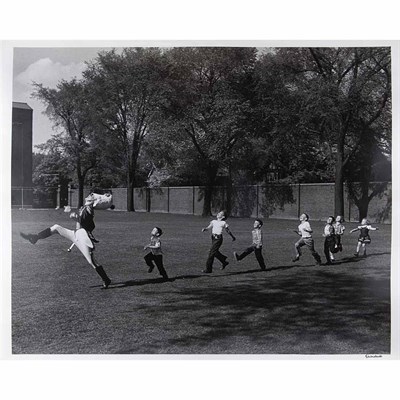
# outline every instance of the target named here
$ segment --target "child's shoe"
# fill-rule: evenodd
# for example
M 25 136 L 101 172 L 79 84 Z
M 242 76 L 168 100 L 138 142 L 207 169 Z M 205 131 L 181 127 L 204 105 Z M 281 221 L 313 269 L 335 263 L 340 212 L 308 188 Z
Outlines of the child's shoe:
M 22 232 L 20 232 L 20 236 L 24 239 L 29 241 L 31 244 L 35 244 L 38 240 L 38 235 L 34 234 L 26 234 Z
M 225 268 L 229 263 L 230 262 L 226 261 L 222 264 L 221 269 L 222 270 L 226 269 Z

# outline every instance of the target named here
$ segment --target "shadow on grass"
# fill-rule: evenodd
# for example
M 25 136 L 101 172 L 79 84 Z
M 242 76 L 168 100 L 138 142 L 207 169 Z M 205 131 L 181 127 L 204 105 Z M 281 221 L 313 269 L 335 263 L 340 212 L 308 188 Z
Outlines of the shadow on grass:
M 392 253 L 390 252 L 384 252 L 380 253 L 373 253 L 367 254 L 367 258 L 372 257 L 374 257 L 384 255 L 389 255 Z
M 188 280 L 202 278 L 218 279 L 225 278 L 229 276 L 236 276 L 248 274 L 260 273 L 264 273 L 270 271 L 284 269 L 302 268 L 306 267 L 313 267 L 309 265 L 289 265 L 287 266 L 282 266 L 265 269 L 267 270 L 255 269 L 251 269 L 234 272 L 223 271 L 225 273 L 214 273 L 220 271 L 216 271 L 210 274 L 206 273 L 196 274 L 191 274 L 179 275 L 171 277 L 167 280 L 160 278 L 145 279 L 131 280 L 123 282 L 112 282 L 107 290 L 113 289 L 117 289 L 135 286 L 142 286 L 146 285 L 159 284 L 182 280 Z M 94 285 L 90 288 L 96 288 L 101 287 L 100 285 Z
M 348 257 L 337 259 L 333 262 L 332 266 L 337 265 L 345 264 L 350 263 L 355 263 L 366 260 L 368 258 L 376 257 L 384 255 L 389 255 L 392 253 L 388 252 L 384 252 L 380 253 L 376 253 L 368 254 L 367 257 L 359 256 Z
M 153 278 L 151 279 L 131 280 L 123 282 L 112 282 L 110 285 L 107 289 L 107 290 L 118 289 L 135 286 L 140 286 L 156 284 L 161 284 L 171 282 L 175 280 L 175 278 L 164 279 L 162 278 Z M 90 286 L 93 287 L 99 287 L 98 285 L 96 286 Z
M 371 287 L 369 280 L 362 277 L 358 279 L 345 274 L 331 274 L 327 271 L 317 270 L 310 279 L 300 279 L 288 275 L 283 281 L 276 282 L 263 279 L 250 285 L 239 285 L 232 291 L 228 288 L 212 288 L 205 291 L 194 291 L 185 293 L 188 298 L 195 300 L 211 310 L 223 310 L 220 315 L 216 314 L 192 317 L 192 322 L 200 326 L 199 332 L 204 334 L 195 334 L 195 342 L 205 343 L 209 340 L 224 342 L 229 336 L 242 337 L 249 336 L 257 349 L 264 346 L 274 353 L 332 354 L 337 353 L 388 353 L 390 349 L 390 300 L 388 283 L 384 281 L 375 282 Z M 173 344 L 190 345 L 194 337 L 173 338 Z M 283 336 L 285 341 L 280 341 Z
M 337 259 L 330 265 L 331 267 L 332 266 L 344 264 L 350 264 L 357 263 L 364 260 L 360 257 L 345 257 L 347 258 Z M 324 262 L 322 266 L 328 266 Z
M 229 276 L 237 276 L 258 273 L 264 273 L 273 271 L 284 270 L 308 268 L 314 268 L 328 267 L 324 263 L 320 266 L 316 266 L 312 264 L 305 264 L 307 265 L 293 264 L 277 266 L 268 268 L 265 271 L 258 268 L 231 272 L 225 269 L 223 273 L 217 270 L 210 274 L 203 273 L 199 274 L 189 274 L 173 276 L 166 280 L 162 278 L 155 278 L 136 280 L 131 280 L 123 282 L 113 282 L 108 289 L 117 289 L 135 286 L 140 286 L 166 283 L 181 280 L 188 280 L 202 278 L 220 279 Z M 366 259 L 363 257 L 348 257 L 337 260 L 332 264 L 328 266 L 333 267 L 344 264 L 353 263 L 357 263 Z M 368 257 L 378 256 L 390 254 L 390 252 L 385 252 L 383 253 L 376 253 L 368 255 Z M 101 285 L 94 285 L 90 288 L 101 288 Z

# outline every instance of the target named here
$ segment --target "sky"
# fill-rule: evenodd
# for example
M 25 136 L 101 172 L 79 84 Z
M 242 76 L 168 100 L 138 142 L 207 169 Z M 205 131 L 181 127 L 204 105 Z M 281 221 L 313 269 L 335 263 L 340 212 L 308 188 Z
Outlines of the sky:
M 109 47 L 15 47 L 13 57 L 13 90 L 12 97 L 13 101 L 27 103 L 33 110 L 33 146 L 46 142 L 56 131 L 48 117 L 44 115 L 45 107 L 42 102 L 32 97 L 33 88 L 32 83 L 34 82 L 43 84 L 45 87 L 54 88 L 61 79 L 69 80 L 75 77 L 80 79 L 85 68 L 85 62 L 93 60 L 100 51 L 112 49 Z M 33 151 L 39 151 L 34 147 Z
M 46 142 L 55 131 L 52 123 L 46 115 L 44 115 L 45 107 L 43 103 L 36 99 L 32 98 L 33 87 L 32 82 L 40 83 L 49 88 L 55 88 L 58 82 L 63 79 L 69 80 L 75 77 L 79 79 L 86 67 L 85 63 L 94 59 L 100 51 L 112 49 L 110 47 L 14 47 L 13 62 L 13 78 L 12 101 L 27 103 L 33 110 L 33 146 Z M 33 151 L 39 151 L 34 147 Z
M 12 97 L 13 101 L 27 103 L 33 110 L 33 146 L 46 142 L 54 132 L 51 121 L 43 113 L 46 107 L 38 100 L 31 97 L 33 89 L 32 82 L 41 83 L 46 87 L 55 88 L 58 82 L 62 79 L 68 80 L 75 77 L 79 79 L 82 77 L 82 72 L 85 68 L 85 62 L 95 59 L 99 51 L 110 49 L 97 47 L 50 48 L 18 47 L 14 48 L 13 67 L 13 90 Z

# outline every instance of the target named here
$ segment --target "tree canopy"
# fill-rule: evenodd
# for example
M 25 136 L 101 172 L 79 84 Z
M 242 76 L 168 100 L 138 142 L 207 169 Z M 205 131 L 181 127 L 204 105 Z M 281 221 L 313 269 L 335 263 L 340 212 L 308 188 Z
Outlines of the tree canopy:
M 227 209 L 229 205 L 232 185 L 245 182 L 250 184 L 274 181 L 283 183 L 304 182 L 335 182 L 335 213 L 343 215 L 345 182 L 353 199 L 360 209 L 360 219 L 367 211 L 369 201 L 384 189 L 371 185 L 376 176 L 387 177 L 391 154 L 391 48 L 380 47 L 272 48 L 267 51 L 246 47 L 177 47 L 173 48 L 128 48 L 105 51 L 89 62 L 81 80 L 61 81 L 55 90 L 36 84 L 34 94 L 47 105 L 47 114 L 62 131 L 39 150 L 56 151 L 66 159 L 66 171 L 82 190 L 85 182 L 89 181 L 94 185 L 125 185 L 128 189 L 127 210 L 134 211 L 133 188 L 142 185 L 155 186 L 163 184 L 196 184 L 204 186 L 204 215 L 210 215 L 213 188 L 220 183 L 228 188 Z M 359 180 L 360 186 L 351 184 Z

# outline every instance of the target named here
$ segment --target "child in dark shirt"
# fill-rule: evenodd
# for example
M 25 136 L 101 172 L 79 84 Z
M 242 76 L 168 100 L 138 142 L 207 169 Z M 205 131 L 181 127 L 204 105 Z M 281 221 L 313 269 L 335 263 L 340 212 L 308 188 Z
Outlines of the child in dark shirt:
M 168 276 L 166 271 L 163 265 L 163 253 L 162 253 L 160 237 L 163 233 L 161 228 L 155 227 L 151 232 L 150 243 L 144 247 L 144 250 L 150 249 L 150 252 L 145 255 L 144 259 L 146 263 L 149 267 L 148 272 L 151 273 L 156 265 L 161 276 L 166 280 L 168 280 Z M 154 267 L 153 260 L 155 264 Z
M 266 267 L 262 253 L 263 242 L 262 233 L 261 229 L 263 224 L 262 220 L 256 219 L 253 226 L 255 228 L 252 232 L 252 245 L 245 249 L 241 254 L 237 254 L 237 252 L 234 252 L 234 256 L 236 261 L 240 261 L 248 255 L 254 252 L 257 260 L 261 269 L 265 271 Z

